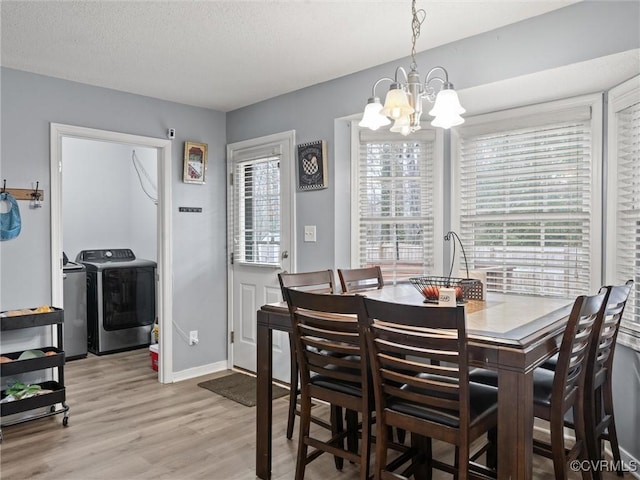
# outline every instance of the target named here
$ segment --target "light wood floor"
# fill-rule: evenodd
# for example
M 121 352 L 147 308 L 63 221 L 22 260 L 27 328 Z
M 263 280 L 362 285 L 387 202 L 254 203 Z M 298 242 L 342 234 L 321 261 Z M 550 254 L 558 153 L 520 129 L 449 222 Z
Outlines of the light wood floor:
M 5 480 L 35 479 L 66 480 L 108 479 L 113 480 L 144 479 L 152 480 L 167 479 L 247 480 L 255 478 L 255 408 L 246 407 L 197 386 L 199 382 L 221 375 L 210 375 L 169 385 L 158 384 L 155 372 L 151 371 L 148 350 L 135 351 L 71 361 L 66 366 L 67 402 L 70 408 L 69 427 L 62 427 L 62 415 L 2 428 L 3 440 L 0 446 L 0 479 Z M 291 442 L 285 438 L 287 397 L 274 401 L 274 441 L 273 480 L 289 480 L 294 477 L 297 433 Z M 342 472 L 335 470 L 332 457 L 324 455 L 308 466 L 306 476 L 307 480 L 354 480 L 358 478 L 357 467 L 347 463 Z M 551 462 L 535 456 L 535 479 L 540 480 L 553 478 Z M 435 479 L 451 477 L 436 472 Z M 619 478 L 607 473 L 605 479 Z

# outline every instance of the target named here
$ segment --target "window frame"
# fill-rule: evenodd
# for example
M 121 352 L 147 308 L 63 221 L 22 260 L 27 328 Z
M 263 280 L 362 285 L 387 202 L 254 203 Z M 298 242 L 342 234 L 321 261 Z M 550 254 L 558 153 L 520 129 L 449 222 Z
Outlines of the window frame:
M 591 107 L 591 167 L 592 171 L 591 186 L 592 198 L 590 222 L 590 258 L 596 259 L 591 266 L 591 273 L 589 279 L 590 291 L 597 291 L 601 285 L 602 273 L 602 236 L 603 223 L 602 206 L 602 185 L 603 177 L 602 173 L 603 129 L 603 95 L 599 93 L 546 102 L 538 104 L 512 108 L 489 113 L 484 113 L 466 117 L 465 124 L 452 130 L 451 141 L 451 181 L 450 188 L 451 224 L 452 230 L 460 232 L 460 186 L 461 182 L 460 169 L 460 137 L 465 130 L 489 123 L 510 123 L 508 129 L 515 129 L 520 126 L 515 123 L 524 118 L 526 126 L 526 118 L 538 118 L 548 116 L 552 116 L 557 112 L 566 111 L 573 108 Z M 453 271 L 459 271 L 461 266 L 459 257 Z
M 618 231 L 617 219 L 618 213 L 617 206 L 618 200 L 617 196 L 618 182 L 618 141 L 617 137 L 619 125 L 616 114 L 630 106 L 640 102 L 640 76 L 636 76 L 608 90 L 607 126 L 608 130 L 608 136 L 606 164 L 606 172 L 607 180 L 604 194 L 606 206 L 606 216 L 604 226 L 606 234 L 605 241 L 606 246 L 605 259 L 605 284 L 618 284 L 629 279 L 622 279 L 618 277 L 616 255 L 617 251 Z M 618 342 L 637 351 L 640 351 L 640 318 L 636 324 L 626 323 L 625 319 L 630 315 L 630 309 L 626 308 L 621 327 L 618 334 Z M 640 288 L 636 276 L 632 294 Z M 640 298 L 634 301 L 639 302 Z
M 443 259 L 441 254 L 442 240 L 444 233 L 445 208 L 444 195 L 444 134 L 442 129 L 427 126 L 423 126 L 422 131 L 428 131 L 434 135 L 432 181 L 434 224 L 432 235 L 434 254 L 432 272 L 424 272 L 425 275 L 440 275 L 443 270 Z M 358 126 L 358 122 L 351 122 L 351 151 L 350 174 L 351 179 L 350 192 L 350 258 L 351 268 L 359 268 L 363 265 L 359 264 L 360 253 L 359 228 L 359 190 L 360 130 L 369 130 Z M 386 131 L 376 131 L 367 134 L 379 134 L 381 140 L 389 138 L 393 141 L 411 140 L 416 135 L 410 134 L 405 137 L 399 134 Z M 385 276 L 385 281 L 393 281 Z

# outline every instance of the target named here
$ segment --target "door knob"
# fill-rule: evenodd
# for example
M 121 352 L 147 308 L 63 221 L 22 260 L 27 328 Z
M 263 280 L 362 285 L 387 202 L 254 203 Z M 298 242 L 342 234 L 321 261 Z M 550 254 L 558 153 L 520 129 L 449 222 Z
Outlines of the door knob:
M 289 252 L 285 250 L 285 251 L 282 252 L 282 259 L 287 259 L 289 257 L 288 253 Z

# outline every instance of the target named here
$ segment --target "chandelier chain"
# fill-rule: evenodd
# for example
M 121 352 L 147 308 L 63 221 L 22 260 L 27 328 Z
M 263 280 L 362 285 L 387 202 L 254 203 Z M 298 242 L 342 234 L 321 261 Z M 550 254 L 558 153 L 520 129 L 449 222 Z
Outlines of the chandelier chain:
M 426 17 L 426 12 L 424 9 L 416 10 L 416 0 L 412 0 L 412 43 L 411 56 L 412 60 L 411 67 L 413 70 L 417 69 L 417 64 L 415 58 L 416 50 L 415 46 L 420 34 L 421 25 L 425 21 Z

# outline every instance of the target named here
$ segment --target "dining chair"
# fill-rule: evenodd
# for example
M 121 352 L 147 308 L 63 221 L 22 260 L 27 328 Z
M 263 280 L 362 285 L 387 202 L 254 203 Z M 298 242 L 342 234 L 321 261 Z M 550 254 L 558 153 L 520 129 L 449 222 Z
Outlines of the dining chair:
M 608 291 L 591 296 L 578 296 L 574 302 L 563 333 L 555 371 L 537 367 L 533 372 L 533 389 L 534 417 L 547 421 L 549 425 L 549 442 L 533 439 L 533 449 L 535 453 L 552 459 L 556 480 L 567 479 L 569 462 L 579 459 L 585 462 L 588 458 L 584 421 L 584 386 L 590 343 L 597 334 L 596 327 L 604 314 Z M 482 369 L 474 369 L 469 376 L 472 381 L 497 386 L 497 374 L 493 371 Z M 570 449 L 566 449 L 564 436 L 565 418 L 570 410 L 574 421 L 575 441 Z M 585 468 L 582 472 L 583 478 L 591 478 Z
M 301 402 L 300 417 L 300 428 L 295 479 L 302 480 L 307 465 L 323 453 L 328 453 L 360 465 L 360 480 L 368 480 L 369 470 L 373 401 L 369 388 L 367 359 L 364 353 L 365 337 L 360 331 L 361 320 L 365 314 L 363 297 L 358 295 L 341 295 L 321 294 L 285 288 L 284 292 L 291 315 L 296 354 L 300 371 Z M 310 431 L 312 399 L 320 400 L 362 415 L 360 451 L 343 443 L 351 429 L 342 430 L 333 423 L 332 436 L 328 439 L 321 439 Z M 308 454 L 309 446 L 315 450 Z
M 324 293 L 334 293 L 334 275 L 331 269 L 317 271 L 294 273 L 283 272 L 278 274 L 279 281 L 284 299 L 284 288 L 290 288 L 294 287 Z M 297 401 L 300 392 L 298 378 L 299 373 L 297 360 L 295 352 L 295 343 L 293 339 L 293 335 L 289 333 L 290 355 L 290 385 L 288 417 L 286 435 L 288 439 L 292 439 L 295 421 L 295 416 L 300 414 L 297 406 Z M 332 426 L 328 424 L 321 419 L 313 417 L 312 421 L 330 430 Z
M 348 269 L 338 269 L 338 274 L 343 292 L 348 293 L 371 289 L 381 289 L 384 285 L 381 268 L 378 266 L 373 266 L 371 267 Z
M 601 324 L 596 326 L 596 341 L 592 342 L 590 349 L 585 382 L 585 432 L 590 461 L 595 465 L 603 459 L 602 450 L 602 440 L 608 440 L 610 444 L 617 471 L 618 476 L 623 476 L 621 456 L 617 436 L 614 413 L 612 379 L 613 359 L 620 322 L 634 282 L 630 280 L 623 285 L 603 287 L 604 290 L 609 290 L 605 312 L 600 320 Z M 600 480 L 602 476 L 600 470 L 594 468 L 593 475 L 594 480 Z
M 590 459 L 596 466 L 602 458 L 602 440 L 609 440 L 618 475 L 623 476 L 620 451 L 617 436 L 613 406 L 612 368 L 618 330 L 634 281 L 629 279 L 625 284 L 616 286 L 606 286 L 601 288 L 599 293 L 608 293 L 604 315 L 598 319 L 598 323 L 594 327 L 594 340 L 590 345 L 585 376 L 584 397 L 585 431 L 587 445 Z M 543 363 L 542 368 L 554 371 L 557 367 L 558 354 Z M 592 476 L 597 480 L 601 478 L 601 472 L 595 468 Z M 573 423 L 565 419 L 565 426 L 573 428 Z
M 473 441 L 497 426 L 497 388 L 487 385 L 470 383 L 468 379 L 468 348 L 464 305 L 452 308 L 399 304 L 366 298 L 365 332 L 373 379 L 376 415 L 375 479 L 403 479 L 417 472 L 429 479 L 433 467 L 452 473 L 462 480 L 479 475 L 487 479 L 492 474 L 471 460 L 470 446 Z M 389 427 L 400 428 L 411 433 L 411 449 L 388 462 Z M 453 466 L 432 458 L 431 451 L 431 438 L 456 445 L 456 457 Z

